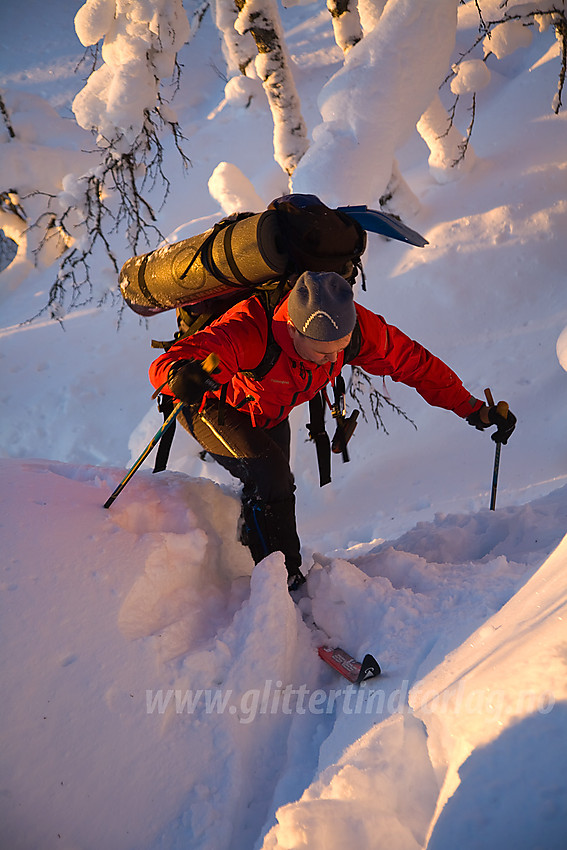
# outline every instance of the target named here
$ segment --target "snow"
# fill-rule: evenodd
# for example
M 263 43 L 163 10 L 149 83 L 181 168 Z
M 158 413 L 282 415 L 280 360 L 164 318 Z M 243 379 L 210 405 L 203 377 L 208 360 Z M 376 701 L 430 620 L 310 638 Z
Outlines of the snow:
M 499 60 L 511 54 L 521 47 L 527 47 L 531 43 L 532 35 L 530 29 L 519 21 L 507 21 L 494 27 L 489 36 L 485 38 L 483 44 L 485 57 L 492 52 Z
M 478 91 L 486 87 L 490 81 L 490 71 L 484 62 L 478 59 L 464 60 L 458 65 L 453 66 L 456 75 L 451 81 L 451 91 L 455 94 L 460 95 L 465 93 Z
M 265 204 L 255 190 L 250 180 L 233 163 L 221 162 L 214 170 L 209 180 L 208 186 L 210 194 L 219 204 L 224 213 L 229 215 L 235 212 L 261 212 L 265 206 Z
M 561 333 L 558 338 L 556 347 L 558 360 L 561 366 L 567 371 L 567 326 Z
M 427 108 L 443 78 L 454 43 L 457 18 L 455 0 L 441 0 L 433 6 L 425 0 L 410 3 L 405 0 L 390 0 L 377 26 L 348 51 L 343 68 L 333 76 L 321 91 L 318 104 L 323 121 L 313 129 L 314 142 L 293 174 L 293 191 L 316 193 L 331 205 L 365 203 L 369 206 L 383 195 L 389 181 L 396 151 L 406 142 L 420 117 Z M 359 157 L 372 164 L 371 170 L 358 169 Z M 338 174 L 333 165 L 346 160 L 347 164 Z M 395 107 L 402 99 L 405 105 L 402 111 Z M 328 181 L 331 170 L 335 173 L 333 181 Z M 348 161 L 356 164 L 348 168 Z
M 115 0 L 88 0 L 80 8 L 75 17 L 75 30 L 79 39 L 84 46 L 94 45 L 103 38 L 110 29 L 114 21 L 115 11 Z
M 478 397 L 488 385 L 518 416 L 518 429 L 502 452 L 496 512 L 488 510 L 495 444 L 451 414 L 429 407 L 407 386 L 378 383 L 419 427 L 382 408 L 388 436 L 360 420 L 347 464 L 335 463 L 332 484 L 319 490 L 313 447 L 304 441 L 306 412 L 294 412 L 292 448 L 307 585 L 297 604 L 287 592 L 283 559 L 277 552 L 256 567 L 235 538 L 239 496 L 229 476 L 200 456 L 183 431 L 175 437 L 169 471 L 153 476 L 149 458 L 108 511 L 102 506 L 159 426 L 147 377 L 152 338 L 170 339 L 175 321 L 168 313 L 146 322 L 97 297 L 118 285 L 110 263 L 97 259 L 95 299 L 55 321 L 24 322 L 41 309 L 56 273 L 48 254 L 33 268 L 34 230 L 0 278 L 2 384 L 0 629 L 3 645 L 1 847 L 136 850 L 386 847 L 393 850 L 564 847 L 567 822 L 564 764 L 566 748 L 567 486 L 564 403 L 567 361 L 565 114 L 549 111 L 559 69 L 554 32 L 545 32 L 505 59 L 488 58 L 490 81 L 478 94 L 472 166 L 448 182 L 430 169 L 428 146 L 416 132 L 399 128 L 419 118 L 418 94 L 388 69 L 397 101 L 366 76 L 376 25 L 342 62 L 328 13 L 310 5 L 281 12 L 302 109 L 311 133 L 323 133 L 317 99 L 325 110 L 332 92 L 342 119 L 349 90 L 356 119 L 343 137 L 360 149 L 350 197 L 326 152 L 303 166 L 303 181 L 331 201 L 374 205 L 395 160 L 420 206 L 407 223 L 428 237 L 430 245 L 420 250 L 371 235 L 364 261 L 368 289 L 356 297 L 444 358 Z M 288 189 L 287 177 L 274 162 L 271 113 L 257 86 L 221 80 L 222 50 L 208 17 L 181 56 L 185 69 L 175 106 L 192 164 L 185 178 L 169 142 L 165 161 L 175 178 L 158 224 L 172 240 L 202 232 L 231 209 L 258 209 Z M 0 137 L 2 169 L 26 212 L 33 183 L 67 203 L 78 194 L 92 140 L 71 119 L 70 105 L 81 84 L 71 73 L 83 50 L 72 28 L 79 1 L 30 2 L 33 15 L 13 5 L 6 13 L 0 41 L 19 40 L 3 53 L 0 84 L 18 138 Z M 321 642 L 339 644 L 359 658 L 369 651 L 379 659 L 384 674 L 357 689 L 316 657 Z M 108 4 L 88 2 L 81 26 L 95 35 L 108 26 Z M 468 42 L 475 3 L 463 8 L 447 71 Z M 409 60 L 432 77 L 434 44 L 421 39 Z M 3 230 L 23 239 L 15 217 L 2 212 Z M 361 76 L 349 89 L 344 77 L 359 55 Z M 364 107 L 379 141 L 372 147 L 361 118 Z M 406 48 L 418 28 L 405 27 Z

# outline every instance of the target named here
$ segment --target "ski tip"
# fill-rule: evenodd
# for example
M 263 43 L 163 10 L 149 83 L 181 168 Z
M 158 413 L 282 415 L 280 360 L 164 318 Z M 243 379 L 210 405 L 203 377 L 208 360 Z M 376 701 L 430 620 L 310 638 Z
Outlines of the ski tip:
M 394 216 L 377 210 L 371 210 L 363 205 L 357 206 L 344 206 L 337 209 L 355 219 L 363 229 L 418 247 L 424 247 L 429 243 L 427 239 Z
M 381 674 L 381 667 L 375 658 L 370 654 L 366 654 L 362 662 L 360 672 L 357 681 L 359 683 L 368 679 L 373 678 Z
M 380 674 L 381 670 L 380 666 L 374 657 L 370 654 L 366 654 L 362 663 L 358 661 L 349 653 L 340 647 L 324 646 L 318 647 L 318 653 L 321 658 L 338 672 L 354 684 L 358 684 Z

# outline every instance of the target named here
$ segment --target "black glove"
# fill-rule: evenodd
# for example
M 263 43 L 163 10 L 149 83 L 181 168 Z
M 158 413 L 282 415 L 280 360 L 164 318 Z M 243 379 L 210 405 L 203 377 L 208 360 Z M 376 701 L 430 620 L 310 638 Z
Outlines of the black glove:
M 496 425 L 497 429 L 491 436 L 493 441 L 506 445 L 508 440 L 515 428 L 517 420 L 504 401 L 488 408 L 486 404 L 467 417 L 467 422 L 479 430 L 484 430 L 492 425 Z
M 188 360 L 181 360 L 173 364 L 168 373 L 168 384 L 175 397 L 186 404 L 190 405 L 199 403 L 207 390 L 213 390 L 219 387 L 217 383 L 199 362 Z

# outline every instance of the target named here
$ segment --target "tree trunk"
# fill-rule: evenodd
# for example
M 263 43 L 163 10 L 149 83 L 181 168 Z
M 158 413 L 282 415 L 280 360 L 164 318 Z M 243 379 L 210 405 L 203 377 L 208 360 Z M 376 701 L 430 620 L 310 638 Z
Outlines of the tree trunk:
M 249 34 L 241 35 L 236 31 L 235 26 L 238 15 L 238 11 L 234 0 L 215 0 L 214 7 L 214 15 L 215 23 L 222 36 L 223 53 L 226 61 L 229 75 L 240 72 L 245 75 L 257 51 L 253 40 Z
M 299 98 L 291 71 L 289 57 L 286 49 L 280 20 L 275 0 L 234 0 L 240 13 L 236 23 L 236 30 L 242 34 L 250 31 L 257 47 L 256 70 L 266 92 L 274 123 L 274 159 L 290 176 L 308 147 L 307 130 L 301 111 Z
M 331 14 L 334 33 L 336 43 L 342 50 L 346 54 L 352 46 L 361 40 L 363 36 L 361 24 L 357 6 L 355 0 L 327 0 L 327 8 Z

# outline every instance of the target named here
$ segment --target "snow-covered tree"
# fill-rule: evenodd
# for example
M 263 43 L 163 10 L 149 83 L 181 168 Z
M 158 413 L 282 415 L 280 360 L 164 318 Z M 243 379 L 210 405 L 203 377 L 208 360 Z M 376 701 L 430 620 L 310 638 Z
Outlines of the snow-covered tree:
M 395 153 L 416 126 L 430 148 L 429 161 L 434 177 L 441 182 L 454 179 L 474 165 L 474 155 L 470 143 L 477 106 L 477 94 L 491 79 L 486 60 L 499 60 L 530 43 L 533 33 L 553 26 L 559 43 L 561 60 L 557 92 L 551 106 L 556 113 L 561 108 L 566 69 L 567 31 L 564 0 L 503 0 L 474 0 L 461 4 L 456 0 L 439 0 L 435 4 L 422 0 L 375 0 L 364 0 L 359 6 L 364 38 L 348 52 L 343 66 L 326 84 L 318 97 L 322 121 L 313 131 L 313 143 L 293 175 L 294 191 L 316 191 L 330 170 L 337 174 L 335 196 L 326 202 L 360 202 L 361 197 L 372 203 L 387 197 L 391 211 L 396 211 L 395 188 L 405 185 L 395 162 Z M 477 16 L 479 35 L 470 48 L 451 65 L 458 13 Z M 376 149 L 375 168 L 370 176 L 357 170 L 355 161 L 362 157 L 366 162 Z M 457 129 L 457 105 L 462 110 L 463 103 L 469 114 L 465 133 Z M 438 94 L 444 83 L 449 83 L 454 102 L 445 106 Z
M 278 10 L 275 0 L 235 0 L 239 13 L 235 26 L 239 34 L 251 33 L 258 50 L 258 55 L 255 61 L 256 69 L 267 96 L 274 123 L 274 157 L 283 170 L 291 175 L 308 147 L 307 130 L 301 111 L 300 103 L 292 73 Z
M 190 26 L 181 0 L 154 0 L 149 4 L 143 0 L 87 0 L 75 16 L 75 29 L 82 44 L 87 47 L 101 44 L 102 65 L 94 66 L 83 89 L 74 98 L 73 109 L 78 124 L 95 135 L 99 154 L 98 160 L 88 172 L 67 178 L 64 189 L 68 205 L 61 219 L 66 218 L 65 231 L 75 243 L 65 258 L 52 299 L 70 278 L 77 285 L 76 269 L 81 269 L 87 282 L 89 278 L 89 257 L 97 241 L 101 241 L 118 272 L 104 220 L 111 218 L 114 224 L 123 224 L 133 251 L 138 251 L 142 237 L 150 244 L 148 236 L 152 231 L 159 236 L 155 213 L 142 193 L 146 184 L 161 178 L 166 195 L 170 184 L 162 168 L 163 156 L 161 129 L 169 128 L 183 157 L 180 145 L 182 136 L 176 116 L 164 91 L 163 80 L 174 78 L 177 69 L 177 52 L 190 37 Z M 76 236 L 82 216 L 84 220 L 83 234 Z
M 375 27 L 346 55 L 344 66 L 325 85 L 318 98 L 322 121 L 313 131 L 313 143 L 293 175 L 294 190 L 318 192 L 330 171 L 337 173 L 334 197 L 325 199 L 335 204 L 365 202 L 372 206 L 383 195 L 391 179 L 396 151 L 407 139 L 434 96 L 445 75 L 454 45 L 457 20 L 457 0 L 439 0 L 433 5 L 427 0 L 389 0 Z M 373 171 L 361 174 L 355 165 L 359 156 L 374 163 Z M 404 103 L 404 110 L 399 109 L 399 103 Z

